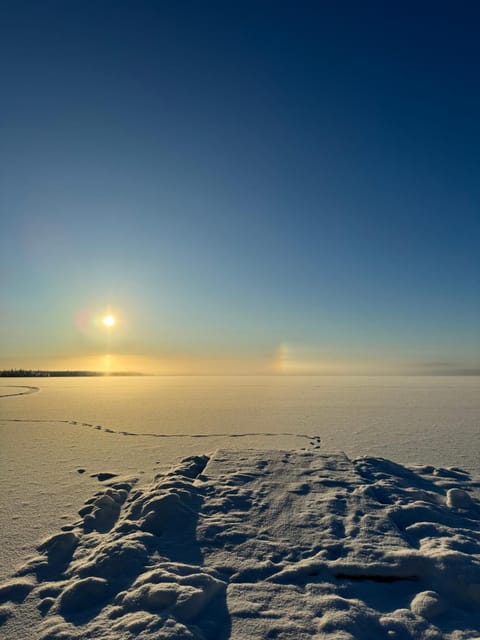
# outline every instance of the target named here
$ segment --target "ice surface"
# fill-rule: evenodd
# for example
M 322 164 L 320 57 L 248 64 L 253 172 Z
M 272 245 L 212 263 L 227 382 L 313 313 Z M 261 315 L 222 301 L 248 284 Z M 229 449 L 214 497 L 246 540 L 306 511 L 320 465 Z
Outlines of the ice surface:
M 117 477 L 107 479 L 79 511 L 80 517 L 60 532 L 39 543 L 37 551 L 0 589 L 0 621 L 5 639 L 80 640 L 100 637 L 105 640 L 191 639 L 322 638 L 370 640 L 420 638 L 458 640 L 480 638 L 480 505 L 475 494 L 479 484 L 460 468 L 408 467 L 382 458 L 364 457 L 350 460 L 345 454 L 295 450 L 222 449 L 211 455 L 195 455 L 156 475 L 151 485 Z
M 480 408 L 479 379 L 294 379 L 188 380 L 140 379 L 45 379 L 34 382 L 40 387 L 26 388 L 22 381 L 1 390 L 0 501 L 2 540 L 0 551 L 0 637 L 10 640 L 45 638 L 319 638 L 479 638 L 479 521 L 478 484 L 470 474 L 479 467 L 478 417 Z M 327 454 L 324 450 L 345 449 L 353 462 L 340 453 Z M 426 460 L 431 466 L 412 466 Z

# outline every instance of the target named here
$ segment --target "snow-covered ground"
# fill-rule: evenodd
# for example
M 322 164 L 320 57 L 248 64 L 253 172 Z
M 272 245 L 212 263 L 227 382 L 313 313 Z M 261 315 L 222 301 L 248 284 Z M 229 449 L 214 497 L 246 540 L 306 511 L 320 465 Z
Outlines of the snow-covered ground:
M 102 486 L 79 511 L 80 518 L 38 545 L 38 552 L 21 567 L 12 578 L 0 586 L 4 638 L 41 638 L 45 640 L 195 638 L 288 638 L 397 639 L 408 638 L 480 638 L 480 505 L 475 495 L 480 485 L 460 469 L 408 468 L 381 458 L 362 457 L 351 461 L 342 453 L 321 453 L 313 440 L 309 451 L 220 450 L 211 456 L 191 456 L 169 471 L 158 474 L 150 485 L 139 488 L 135 478 L 99 476 Z
M 240 381 L 240 390 L 228 380 L 221 389 L 210 379 L 194 387 L 183 381 L 68 380 L 8 381 L 1 388 L 0 499 L 0 637 L 10 640 L 46 639 L 249 638 L 480 638 L 480 520 L 478 464 L 479 381 L 342 381 L 337 387 L 326 381 Z

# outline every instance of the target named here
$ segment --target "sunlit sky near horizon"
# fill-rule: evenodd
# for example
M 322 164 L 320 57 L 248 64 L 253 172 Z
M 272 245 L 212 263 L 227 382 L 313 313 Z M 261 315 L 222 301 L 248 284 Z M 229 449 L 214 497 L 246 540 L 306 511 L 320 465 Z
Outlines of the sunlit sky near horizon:
M 0 256 L 1 286 L 0 367 L 127 369 L 172 373 L 480 373 L 480 6 L 473 2 L 282 2 L 30 1 L 0 3 L 0 59 L 2 86 L 0 105 Z M 114 316 L 113 327 L 101 319 Z

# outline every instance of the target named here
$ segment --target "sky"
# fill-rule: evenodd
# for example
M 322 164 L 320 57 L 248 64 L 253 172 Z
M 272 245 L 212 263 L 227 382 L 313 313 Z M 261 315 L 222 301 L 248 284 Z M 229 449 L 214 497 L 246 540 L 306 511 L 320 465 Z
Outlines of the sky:
M 2 83 L 0 106 L 0 367 L 120 369 L 162 373 L 376 373 L 449 374 L 480 373 L 480 6 L 474 2 L 270 2 L 259 0 L 238 2 L 126 0 L 4 1 L 0 1 L 0 63 Z M 116 316 L 114 328 L 101 324 L 105 313 Z

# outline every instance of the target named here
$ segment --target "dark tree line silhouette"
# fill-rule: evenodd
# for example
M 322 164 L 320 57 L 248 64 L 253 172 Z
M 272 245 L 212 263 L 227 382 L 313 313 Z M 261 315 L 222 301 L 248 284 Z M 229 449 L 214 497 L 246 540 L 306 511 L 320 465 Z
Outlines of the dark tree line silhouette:
M 72 370 L 44 370 L 20 369 L 9 369 L 0 371 L 0 377 L 82 377 L 109 376 L 123 376 L 142 375 L 141 373 L 135 372 L 107 372 Z

